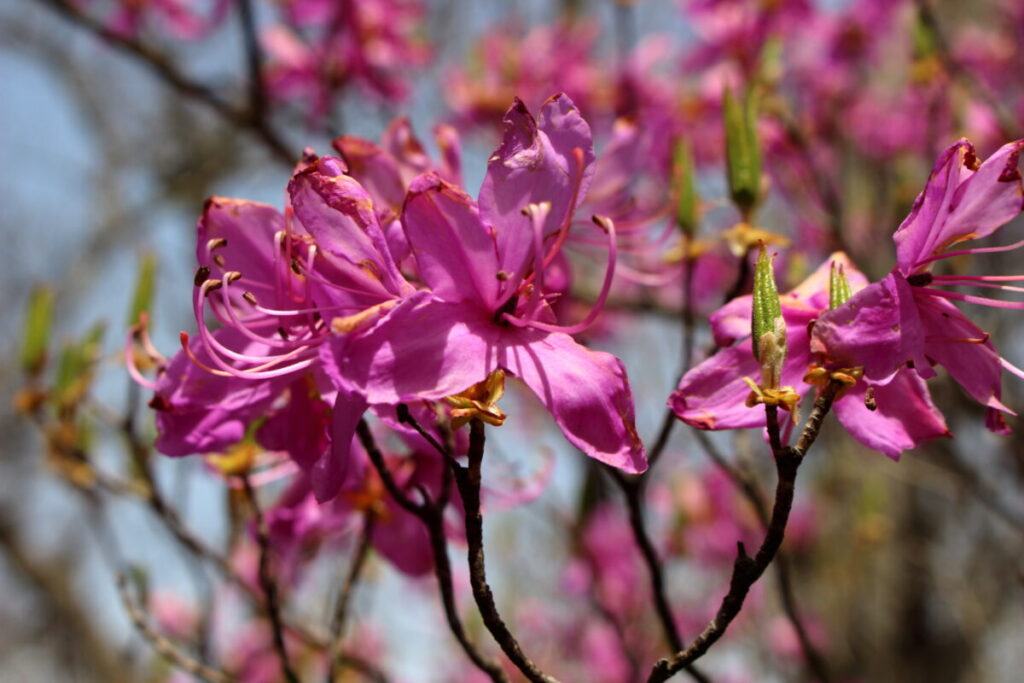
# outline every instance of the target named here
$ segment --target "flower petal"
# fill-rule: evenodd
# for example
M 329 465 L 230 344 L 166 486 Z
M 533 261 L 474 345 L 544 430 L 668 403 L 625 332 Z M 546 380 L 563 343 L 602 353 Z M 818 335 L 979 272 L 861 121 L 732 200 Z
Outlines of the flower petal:
M 517 99 L 505 115 L 505 133 L 501 144 L 489 160 L 487 173 L 479 193 L 481 213 L 485 221 L 495 227 L 501 269 L 510 274 L 518 272 L 533 258 L 533 235 L 529 220 L 521 211 L 530 203 L 551 202 L 551 209 L 545 222 L 544 235 L 549 236 L 557 232 L 564 223 L 570 220 L 577 203 L 585 194 L 594 170 L 593 142 L 589 126 L 568 97 L 561 93 L 549 99 L 543 107 L 539 126 L 522 102 Z
M 338 270 L 370 292 L 378 292 L 384 297 L 405 292 L 409 289 L 390 254 L 388 244 L 377 218 L 371 196 L 356 180 L 340 172 L 340 161 L 325 156 L 295 175 L 289 184 L 288 190 L 295 216 L 316 241 L 317 247 L 331 256 L 331 263 Z
M 869 410 L 865 403 L 865 396 L 869 385 L 861 381 L 834 404 L 834 410 L 843 427 L 861 443 L 897 461 L 902 452 L 913 448 L 923 441 L 950 435 L 943 416 L 932 402 L 927 386 L 917 373 L 909 370 L 901 370 L 889 384 L 873 386 L 876 410 Z
M 489 306 L 495 305 L 499 283 L 495 242 L 491 229 L 482 223 L 475 201 L 461 189 L 446 182 L 435 173 L 427 173 L 418 177 L 410 186 L 402 216 L 402 223 L 418 264 L 422 279 L 440 299 L 453 302 L 472 299 Z
M 647 464 L 643 445 L 636 431 L 633 399 L 624 366 L 618 359 L 610 354 L 591 350 L 575 342 L 570 336 L 559 333 L 543 333 L 533 330 L 516 330 L 514 339 L 510 334 L 505 340 L 505 368 L 528 385 L 552 414 L 568 440 L 589 456 L 626 472 L 637 473 L 646 470 Z
M 971 167 L 978 162 L 973 147 L 967 140 L 963 139 L 942 153 L 925 188 L 916 199 L 912 211 L 894 234 L 899 268 L 908 277 L 928 259 L 956 243 L 990 234 L 1018 214 L 1024 205 L 1024 191 L 1018 166 L 1019 155 L 1024 141 L 1017 141 L 1005 145 L 975 170 Z
M 497 366 L 496 339 L 501 329 L 490 320 L 489 313 L 471 302 L 449 303 L 436 300 L 411 299 L 396 306 L 372 329 L 354 338 L 341 337 L 331 342 L 331 350 L 337 354 L 339 371 L 347 382 L 358 388 L 371 404 L 391 404 L 417 397 L 435 399 L 455 394 L 486 378 Z
M 1001 391 L 1002 362 L 999 355 L 987 334 L 965 316 L 950 301 L 922 292 L 914 292 L 924 331 L 924 352 L 930 360 L 943 366 L 955 380 L 976 400 L 986 406 L 1014 414 L 1000 401 Z
M 922 353 L 923 329 L 911 287 L 899 273 L 893 272 L 884 279 L 867 287 L 856 294 L 845 304 L 823 314 L 814 325 L 811 343 L 812 351 L 824 354 L 837 363 L 850 367 L 864 366 L 865 377 L 877 384 L 887 383 L 902 368 L 908 365 L 916 367 L 922 376 L 927 376 L 929 366 Z

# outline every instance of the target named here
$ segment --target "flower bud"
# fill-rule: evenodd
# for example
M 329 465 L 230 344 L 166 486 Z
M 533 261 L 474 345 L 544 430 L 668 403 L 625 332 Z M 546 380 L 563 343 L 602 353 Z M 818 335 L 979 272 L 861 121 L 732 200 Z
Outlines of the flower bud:
M 41 373 L 46 362 L 47 350 L 52 324 L 54 301 L 54 291 L 47 287 L 38 287 L 32 293 L 28 303 L 22 339 L 21 362 L 22 368 L 27 374 L 35 376 Z
M 730 88 L 725 90 L 723 101 L 723 108 L 728 179 L 732 198 L 746 221 L 759 201 L 761 186 L 761 153 L 757 132 L 757 115 L 755 98 L 749 93 L 743 97 L 742 101 L 737 101 Z
M 851 298 L 852 294 L 851 286 L 845 274 L 843 264 L 837 265 L 834 260 L 831 264 L 829 286 L 829 310 L 832 310 L 842 305 Z
M 752 316 L 753 348 L 754 355 L 761 365 L 763 387 L 771 389 L 778 387 L 786 354 L 786 330 L 773 270 L 773 257 L 769 256 L 762 242 L 754 273 Z
M 144 254 L 139 265 L 136 286 L 129 311 L 129 325 L 139 325 L 141 313 L 149 313 L 152 302 L 155 283 L 156 267 L 156 258 L 151 252 Z
M 676 205 L 675 216 L 677 226 L 690 240 L 694 237 L 697 229 L 699 196 L 696 188 L 695 177 L 695 168 L 691 146 L 684 140 L 679 140 L 675 145 L 673 157 L 673 181 L 675 192 Z

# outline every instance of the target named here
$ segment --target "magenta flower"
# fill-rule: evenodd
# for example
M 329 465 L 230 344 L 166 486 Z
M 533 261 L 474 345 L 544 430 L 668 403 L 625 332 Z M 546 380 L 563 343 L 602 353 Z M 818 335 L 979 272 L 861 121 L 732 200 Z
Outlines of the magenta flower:
M 590 129 L 565 95 L 549 99 L 538 124 L 519 100 L 508 110 L 504 141 L 491 158 L 478 202 L 431 171 L 412 182 L 401 219 L 423 283 L 431 290 L 431 298 L 410 300 L 396 307 L 369 332 L 355 340 L 339 336 L 329 349 L 337 366 L 336 380 L 356 386 L 369 404 L 394 404 L 415 398 L 440 399 L 455 395 L 502 370 L 524 381 L 550 411 L 570 442 L 592 457 L 632 473 L 646 469 L 643 447 L 635 430 L 633 402 L 624 366 L 616 357 L 580 346 L 571 336 L 596 318 L 600 303 L 579 325 L 557 326 L 548 301 L 544 275 L 564 241 L 577 204 L 589 181 L 593 156 Z M 607 296 L 614 264 L 614 227 L 608 222 L 609 266 L 600 300 Z
M 155 382 L 134 376 L 156 393 L 150 405 L 157 411 L 158 451 L 176 456 L 225 450 L 242 439 L 250 425 L 260 418 L 268 418 L 254 436 L 265 449 L 286 451 L 310 476 L 316 495 L 324 501 L 334 496 L 349 471 L 348 440 L 343 445 L 345 457 L 336 457 L 329 447 L 329 427 L 346 418 L 354 425 L 365 408 L 348 389 L 327 379 L 318 348 L 329 336 L 328 322 L 354 339 L 397 302 L 416 293 L 397 268 L 369 196 L 357 182 L 341 173 L 342 166 L 337 159 L 310 157 L 289 184 L 290 201 L 284 216 L 265 204 L 218 198 L 210 200 L 198 225 L 197 258 L 199 264 L 193 301 L 199 339 L 182 334 L 183 349 L 168 363 L 164 362 Z M 210 315 L 221 324 L 215 331 L 209 328 Z M 353 412 L 343 407 L 354 402 Z
M 750 340 L 751 296 L 735 299 L 711 316 L 710 320 L 717 344 L 725 347 L 687 373 L 669 400 L 669 404 L 681 420 L 697 428 L 711 430 L 762 427 L 767 423 L 762 406 L 747 407 L 745 400 L 751 390 L 743 378 L 760 378 L 760 365 L 754 358 Z M 933 404 L 924 382 L 916 373 L 904 370 L 896 373 L 885 382 L 859 381 L 835 402 L 833 410 L 844 427 L 860 442 L 893 458 L 924 440 L 949 435 L 944 419 Z M 816 319 L 828 316 L 829 295 L 828 288 L 830 262 L 842 265 L 854 291 L 865 287 L 866 281 L 843 253 L 837 253 L 795 289 L 780 297 L 782 313 L 787 327 L 787 353 L 779 384 L 790 386 L 802 396 L 812 388 L 802 380 L 809 368 L 815 364 L 808 327 Z
M 952 300 L 1004 308 L 1022 309 L 1024 304 L 936 288 L 940 286 L 974 286 L 1014 290 L 1002 283 L 1023 280 L 1024 276 L 933 275 L 931 268 L 936 261 L 956 256 L 1013 249 L 1021 245 L 946 251 L 952 245 L 989 235 L 1022 212 L 1024 190 L 1017 164 L 1024 141 L 1020 140 L 1005 145 L 982 164 L 969 141 L 961 140 L 941 154 L 926 186 L 894 236 L 898 264 L 886 278 L 865 288 L 842 306 L 822 316 L 814 328 L 812 345 L 838 362 L 863 367 L 866 379 L 883 386 L 913 367 L 920 378 L 934 377 L 933 365 L 941 365 L 976 400 L 989 408 L 987 425 L 995 431 L 1005 431 L 1005 424 L 996 410 L 1014 414 L 1000 401 L 1002 367 L 1024 378 L 1024 373 L 1000 357 L 988 335 L 953 306 Z
M 306 100 L 311 119 L 316 120 L 329 112 L 333 98 L 348 86 L 356 86 L 386 101 L 401 100 L 409 93 L 410 85 L 406 77 L 410 67 L 423 64 L 429 59 L 430 49 L 417 37 L 424 9 L 417 0 L 288 0 L 284 4 L 284 24 L 271 26 L 264 34 L 263 42 L 269 58 L 265 76 L 269 94 L 283 102 L 300 98 Z

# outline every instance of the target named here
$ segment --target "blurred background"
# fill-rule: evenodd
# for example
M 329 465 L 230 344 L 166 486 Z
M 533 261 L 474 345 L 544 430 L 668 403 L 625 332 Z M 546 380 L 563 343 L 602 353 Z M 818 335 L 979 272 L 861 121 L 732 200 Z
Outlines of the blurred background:
M 239 528 L 237 495 L 201 457 L 171 459 L 138 450 L 155 436 L 144 393 L 133 386 L 122 363 L 141 263 L 156 263 L 150 315 L 154 345 L 170 356 L 182 330 L 193 330 L 194 225 L 207 196 L 239 197 L 282 207 L 290 171 L 305 146 L 325 155 L 338 134 L 379 140 L 395 117 L 404 116 L 434 158 L 433 124 L 450 123 L 461 136 L 464 185 L 475 194 L 514 95 L 535 111 L 550 94 L 567 91 L 593 127 L 598 157 L 629 132 L 631 175 L 600 204 L 629 215 L 653 247 L 628 256 L 600 325 L 588 332 L 587 342 L 621 356 L 630 373 L 643 440 L 653 444 L 677 378 L 685 328 L 693 333 L 691 366 L 713 348 L 705 318 L 732 294 L 748 252 L 729 252 L 728 232 L 740 219 L 725 180 L 722 92 L 758 87 L 765 181 L 756 226 L 779 236 L 781 289 L 790 289 L 840 248 L 873 280 L 895 263 L 890 238 L 923 185 L 938 153 L 966 134 L 984 156 L 1024 133 L 1024 13 L 1014 0 L 969 3 L 769 0 L 460 2 L 452 1 L 13 0 L 0 6 L 0 205 L 3 362 L 0 366 L 0 681 L 156 681 L 189 676 L 166 663 L 132 622 L 114 578 L 123 572 L 151 622 L 197 660 L 219 661 L 243 680 L 275 680 L 242 672 L 253 622 L 239 619 L 222 575 L 167 526 L 174 519 L 205 546 L 230 550 Z M 1024 496 L 1024 444 L 1016 417 L 1007 436 L 986 431 L 984 410 L 942 376 L 929 386 L 955 438 L 928 442 L 896 462 L 867 449 L 830 422 L 803 472 L 783 561 L 802 624 L 830 679 L 840 681 L 1015 681 L 1024 669 Z M 510 417 L 488 454 L 487 560 L 502 611 L 534 659 L 565 681 L 642 681 L 654 660 L 665 653 L 622 499 L 614 485 L 567 443 L 536 400 L 513 385 L 503 407 Z M 754 432 L 697 434 L 679 422 L 647 487 L 647 516 L 683 639 L 698 634 L 724 594 L 737 539 L 759 540 L 758 516 L 728 471 L 770 492 L 775 478 L 767 450 Z M 356 593 L 348 640 L 387 676 L 400 681 L 477 680 L 445 627 L 432 578 L 406 576 L 372 551 Z M 823 677 L 786 617 L 776 566 L 771 568 L 727 638 L 701 662 L 713 681 L 813 681 Z M 359 546 L 359 524 L 349 523 L 302 562 L 302 578 L 288 589 L 288 613 L 298 621 L 326 625 L 332 599 Z M 672 149 L 680 138 L 693 148 L 700 199 L 698 232 L 686 238 L 671 225 Z M 45 367 L 30 371 L 19 358 L 30 297 L 42 285 L 52 292 L 54 319 Z M 969 312 L 1011 362 L 1024 363 L 1019 314 L 981 307 Z M 570 305 L 583 309 L 599 286 L 604 257 L 581 249 L 572 256 L 581 273 Z M 481 642 L 486 634 L 472 610 L 458 541 L 451 549 L 467 629 Z M 953 265 L 980 274 L 1013 273 L 1021 258 L 1011 251 Z M 339 6 L 353 35 L 342 49 L 324 38 L 322 23 Z M 1024 410 L 1021 382 L 1005 380 L 1003 403 Z M 679 268 L 693 268 L 693 288 L 684 312 Z M 1010 225 L 992 243 L 1020 240 L 1020 225 Z

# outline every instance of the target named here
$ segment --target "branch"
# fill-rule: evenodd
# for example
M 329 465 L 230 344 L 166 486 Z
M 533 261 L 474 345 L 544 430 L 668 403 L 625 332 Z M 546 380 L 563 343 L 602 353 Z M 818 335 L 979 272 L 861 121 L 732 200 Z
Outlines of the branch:
M 204 664 L 190 657 L 179 649 L 171 640 L 156 630 L 150 623 L 147 616 L 135 602 L 130 593 L 127 576 L 120 572 L 117 576 L 117 587 L 122 602 L 133 624 L 141 636 L 148 642 L 166 659 L 186 673 L 211 683 L 231 683 L 237 679 L 228 674 Z
M 543 672 L 525 654 L 500 615 L 486 577 L 483 537 L 483 520 L 481 510 L 481 470 L 485 441 L 484 424 L 475 418 L 470 424 L 470 442 L 467 468 L 451 462 L 453 474 L 463 500 L 468 551 L 468 561 L 471 585 L 474 597 L 486 627 L 515 666 L 533 683 L 557 683 L 557 679 Z
M 775 557 L 782 543 L 792 506 L 797 472 L 805 454 L 817 438 L 821 425 L 842 385 L 833 381 L 828 384 L 819 395 L 797 444 L 791 447 L 773 448 L 778 478 L 772 512 L 763 542 L 753 558 L 748 556 L 742 542 L 738 543 L 737 559 L 734 563 L 729 589 L 715 616 L 698 637 L 689 645 L 668 658 L 659 661 L 654 665 L 647 683 L 661 683 L 705 654 L 710 647 L 722 637 L 743 606 L 747 594 Z M 773 445 L 779 442 L 777 415 L 773 427 L 772 410 L 767 408 L 769 437 Z
M 792 587 L 790 569 L 787 554 L 780 552 L 775 560 L 778 593 L 783 610 L 792 625 L 800 643 L 803 654 L 809 669 L 820 682 L 825 683 L 831 680 L 825 661 L 812 642 L 800 614 Z M 710 459 L 730 480 L 748 501 L 764 530 L 768 528 L 770 521 L 767 505 L 762 490 L 748 473 L 739 469 L 728 462 L 702 430 L 695 430 L 696 437 Z
M 663 567 L 646 527 L 643 515 L 643 480 L 638 478 L 628 478 L 614 468 L 608 467 L 607 470 L 623 492 L 626 501 L 631 529 L 648 571 L 652 597 L 663 632 L 671 651 L 679 651 L 684 647 L 665 591 Z M 684 667 L 695 681 L 705 681 L 710 680 L 691 664 Z
M 229 123 L 251 131 L 261 140 L 279 162 L 290 167 L 295 156 L 264 120 L 256 116 L 256 111 L 245 108 L 238 108 L 223 100 L 210 88 L 194 81 L 180 71 L 167 56 L 138 40 L 118 33 L 79 9 L 72 0 L 36 0 L 70 22 L 83 28 L 102 41 L 146 66 L 151 72 L 180 94 L 202 104 L 216 113 Z
M 371 432 L 363 419 L 357 424 L 357 435 L 388 492 L 397 503 L 424 523 L 429 533 L 434 561 L 434 568 L 449 628 L 467 656 L 477 667 L 497 683 L 507 683 L 509 679 L 499 663 L 484 656 L 469 639 L 458 614 L 443 522 L 443 513 L 449 497 L 451 473 L 446 476 L 441 497 L 433 501 L 426 500 L 422 505 L 410 500 L 398 486 L 388 468 Z M 427 433 L 409 413 L 400 406 L 399 419 L 411 425 L 433 444 L 454 467 L 459 467 L 450 453 Z
M 365 515 L 363 527 L 347 574 L 337 599 L 330 627 L 329 667 L 327 679 L 328 683 L 335 681 L 340 669 L 345 662 L 341 646 L 345 624 L 352 598 L 369 554 L 371 536 L 374 520 L 372 512 L 367 511 Z
M 258 568 L 259 582 L 265 597 L 267 614 L 272 628 L 273 643 L 279 659 L 283 675 L 289 683 L 301 683 L 290 664 L 284 637 L 284 628 L 281 615 L 277 585 L 270 568 L 271 550 L 267 525 L 249 477 L 242 476 L 243 489 L 256 521 L 256 532 L 259 549 L 259 564 Z

